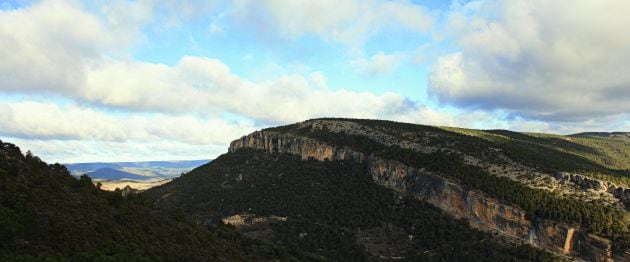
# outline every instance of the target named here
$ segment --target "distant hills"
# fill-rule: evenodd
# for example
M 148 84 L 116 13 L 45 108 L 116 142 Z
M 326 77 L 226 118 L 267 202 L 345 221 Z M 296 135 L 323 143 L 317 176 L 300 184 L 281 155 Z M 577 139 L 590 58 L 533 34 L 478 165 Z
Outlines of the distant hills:
M 143 190 L 165 183 L 199 166 L 210 162 L 210 160 L 182 160 L 178 161 L 156 161 L 134 162 L 101 162 L 65 164 L 66 167 L 73 176 L 78 177 L 85 174 L 101 185 L 101 189 L 108 190 L 122 189 L 128 186 L 134 189 Z
M 101 189 L 110 190 L 121 189 L 128 186 L 133 188 L 142 190 L 165 183 L 199 166 L 210 162 L 210 160 L 184 160 L 180 161 L 156 161 L 134 162 L 102 162 L 65 164 L 66 167 L 73 176 L 78 177 L 84 174 L 101 183 Z
M 127 172 L 112 168 L 107 167 L 103 168 L 100 168 L 94 171 L 85 173 L 87 175 L 91 178 L 94 179 L 120 180 L 126 179 L 131 180 L 145 180 L 148 178 L 145 176 L 139 175 Z
M 189 160 L 167 161 L 154 161 L 132 162 L 99 162 L 79 163 L 75 163 L 65 164 L 69 170 L 76 172 L 87 172 L 95 170 L 101 168 L 111 168 L 115 169 L 126 168 L 185 168 L 196 167 L 211 161 L 207 159 L 202 160 Z
M 94 179 L 133 179 L 142 180 L 154 178 L 170 178 L 178 176 L 210 161 L 211 160 L 192 160 L 170 161 L 156 161 L 134 162 L 104 162 L 78 163 L 64 164 L 74 176 L 79 176 L 83 174 L 87 174 Z
M 583 132 L 585 133 L 581 133 L 570 135 L 573 137 L 600 137 L 619 138 L 623 138 L 630 139 L 630 132 Z

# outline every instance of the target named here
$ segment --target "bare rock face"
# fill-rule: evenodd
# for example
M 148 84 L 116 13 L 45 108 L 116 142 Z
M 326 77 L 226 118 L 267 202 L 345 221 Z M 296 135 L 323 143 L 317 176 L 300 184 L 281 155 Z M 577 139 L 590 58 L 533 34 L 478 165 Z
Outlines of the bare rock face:
M 610 240 L 587 234 L 580 229 L 546 220 L 531 221 L 525 217 L 526 211 L 486 196 L 483 192 L 466 189 L 456 183 L 436 174 L 427 171 L 421 167 L 411 167 L 397 161 L 388 160 L 358 152 L 346 147 L 337 147 L 317 140 L 296 135 L 264 130 L 250 134 L 230 143 L 229 151 L 233 152 L 241 148 L 251 148 L 274 153 L 287 153 L 301 156 L 302 160 L 312 158 L 320 161 L 337 160 L 350 160 L 367 164 L 369 174 L 375 182 L 401 192 L 411 193 L 456 217 L 467 219 L 472 227 L 485 231 L 496 232 L 502 236 L 515 242 L 527 243 L 556 253 L 579 257 L 592 261 L 624 261 L 623 258 L 613 258 Z M 567 173 L 558 173 L 555 178 L 602 190 L 610 190 L 613 186 L 605 182 Z M 615 188 L 613 194 L 626 195 L 625 189 Z
M 298 155 L 303 159 L 313 158 L 320 161 L 333 160 L 351 160 L 359 162 L 365 162 L 366 158 L 365 154 L 344 147 L 340 148 L 329 145 L 313 139 L 293 135 L 283 134 L 271 131 L 258 131 L 234 141 L 230 145 L 229 152 L 233 152 L 240 148 L 251 148 L 261 150 L 272 153 L 286 153 Z

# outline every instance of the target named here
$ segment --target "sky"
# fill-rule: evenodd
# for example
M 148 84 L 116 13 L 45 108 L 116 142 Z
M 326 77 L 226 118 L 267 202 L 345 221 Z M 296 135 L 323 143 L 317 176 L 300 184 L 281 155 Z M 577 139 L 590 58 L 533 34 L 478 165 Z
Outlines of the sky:
M 0 140 L 13 143 L 49 162 L 69 163 L 73 162 L 208 159 L 226 152 L 230 141 L 259 129 L 322 117 L 342 117 L 384 119 L 429 125 L 568 134 L 586 131 L 630 131 L 630 15 L 630 0 L 495 0 L 491 1 L 401 0 L 318 0 L 157 1 L 153 0 L 119 1 L 4 1 L 0 0 Z

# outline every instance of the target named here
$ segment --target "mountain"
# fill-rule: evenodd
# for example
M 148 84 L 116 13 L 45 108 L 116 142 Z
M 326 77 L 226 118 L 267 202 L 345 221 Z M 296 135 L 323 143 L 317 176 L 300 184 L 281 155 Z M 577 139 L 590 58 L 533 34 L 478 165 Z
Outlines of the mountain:
M 389 259 L 458 261 L 542 260 L 574 257 L 595 261 L 630 261 L 630 215 L 626 209 L 630 204 L 630 144 L 619 139 L 607 137 L 583 137 L 513 132 L 505 130 L 478 130 L 417 125 L 387 121 L 351 119 L 315 119 L 294 124 L 257 131 L 232 142 L 228 153 L 168 183 L 151 189 L 142 194 L 164 210 L 182 209 L 189 218 L 211 224 L 221 222 L 233 225 L 243 234 L 334 260 L 356 260 Z
M 102 162 L 80 163 L 76 163 L 64 164 L 68 169 L 75 172 L 87 172 L 95 170 L 102 168 L 111 168 L 115 169 L 126 168 L 146 168 L 150 167 L 155 168 L 193 168 L 205 164 L 211 160 L 178 160 L 176 161 L 155 161 L 133 162 Z
M 119 180 L 125 179 L 134 180 L 142 180 L 147 179 L 146 176 L 137 175 L 135 174 L 107 167 L 103 168 L 100 168 L 94 171 L 86 173 L 84 174 L 93 179 L 98 179 Z
M 571 135 L 571 136 L 576 137 L 599 137 L 618 138 L 622 138 L 629 139 L 630 137 L 630 132 L 583 132 L 585 133 L 580 133 Z
M 142 190 L 165 183 L 176 177 L 210 161 L 211 160 L 185 160 L 181 161 L 158 161 L 136 162 L 101 162 L 64 164 L 73 176 L 78 177 L 85 174 L 99 183 L 101 189 L 113 191 L 118 188 L 121 189 L 127 187 Z
M 97 189 L 89 177 L 83 175 L 78 179 L 72 176 L 64 166 L 57 164 L 49 165 L 29 153 L 23 155 L 17 146 L 0 141 L 0 261 L 209 261 L 296 260 L 313 260 L 312 256 L 300 254 L 282 247 L 245 237 L 225 226 L 210 226 L 198 224 L 186 218 L 181 211 L 168 212 L 154 208 L 144 197 L 132 194 L 123 199 L 120 192 L 110 192 Z
M 178 161 L 156 161 L 134 162 L 104 162 L 80 163 L 64 164 L 72 174 L 76 176 L 96 171 L 100 169 L 105 169 L 99 172 L 101 175 L 105 175 L 106 171 L 112 171 L 110 176 L 114 176 L 121 173 L 112 172 L 115 170 L 133 174 L 141 176 L 139 180 L 149 179 L 157 177 L 164 178 L 172 178 L 178 176 L 182 173 L 188 172 L 194 168 L 209 162 L 211 160 L 182 160 Z

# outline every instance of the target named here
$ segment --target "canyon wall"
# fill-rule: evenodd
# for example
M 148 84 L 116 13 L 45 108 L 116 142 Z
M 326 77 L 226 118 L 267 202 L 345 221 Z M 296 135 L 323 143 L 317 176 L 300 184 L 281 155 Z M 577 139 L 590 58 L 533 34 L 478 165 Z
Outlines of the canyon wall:
M 515 243 L 527 243 L 557 253 L 574 257 L 578 257 L 591 261 L 628 261 L 629 257 L 613 257 L 610 240 L 589 234 L 580 229 L 546 220 L 532 221 L 526 219 L 524 210 L 489 197 L 478 191 L 465 189 L 455 182 L 421 168 L 408 166 L 400 162 L 370 156 L 347 147 L 338 147 L 313 139 L 295 135 L 262 130 L 251 134 L 234 141 L 230 144 L 229 152 L 233 152 L 241 148 L 251 148 L 274 153 L 287 153 L 300 156 L 304 159 L 313 158 L 320 161 L 335 160 L 350 160 L 366 164 L 368 168 L 369 175 L 378 183 L 400 192 L 409 193 L 438 207 L 455 217 L 467 219 L 472 227 L 486 231 L 495 232 Z

